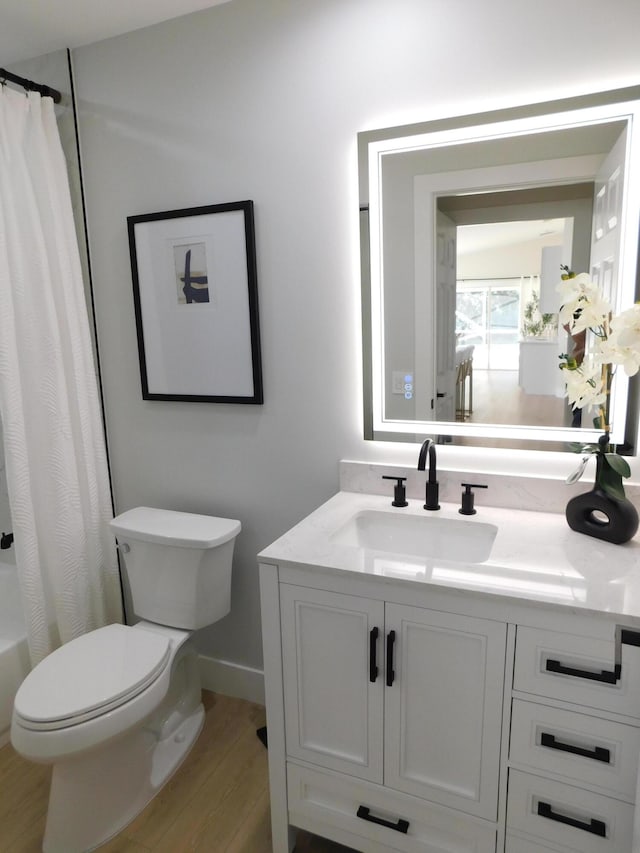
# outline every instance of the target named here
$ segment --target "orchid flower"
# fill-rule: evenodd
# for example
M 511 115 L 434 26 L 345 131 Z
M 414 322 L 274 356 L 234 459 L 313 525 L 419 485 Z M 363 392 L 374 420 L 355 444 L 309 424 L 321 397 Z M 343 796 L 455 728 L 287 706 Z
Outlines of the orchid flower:
M 606 403 L 606 389 L 604 385 L 602 374 L 602 367 L 593 359 L 587 359 L 578 367 L 565 369 L 564 376 L 566 387 L 566 396 L 573 409 L 592 408 L 598 408 Z
M 637 303 L 611 320 L 608 338 L 600 342 L 598 349 L 598 356 L 603 363 L 610 363 L 622 366 L 627 376 L 634 376 L 640 368 L 640 304 Z

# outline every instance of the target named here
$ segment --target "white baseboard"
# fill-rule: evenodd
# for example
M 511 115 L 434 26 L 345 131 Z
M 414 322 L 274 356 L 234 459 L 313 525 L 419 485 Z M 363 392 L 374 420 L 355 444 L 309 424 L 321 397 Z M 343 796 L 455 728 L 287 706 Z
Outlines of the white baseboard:
M 215 659 L 204 655 L 199 655 L 199 669 L 203 689 L 229 696 L 240 698 L 263 705 L 265 704 L 264 678 L 263 671 L 222 660 Z

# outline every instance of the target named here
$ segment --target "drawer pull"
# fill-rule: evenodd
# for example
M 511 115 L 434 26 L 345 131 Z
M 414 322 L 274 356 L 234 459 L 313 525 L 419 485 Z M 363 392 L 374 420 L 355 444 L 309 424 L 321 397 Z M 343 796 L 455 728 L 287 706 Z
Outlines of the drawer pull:
M 378 674 L 377 659 L 377 643 L 379 632 L 379 628 L 375 627 L 370 631 L 369 644 L 369 679 L 373 684 L 377 679 Z
M 606 824 L 602 821 L 593 818 L 587 823 L 553 811 L 552 806 L 546 802 L 539 801 L 537 811 L 539 816 L 591 833 L 600 837 L 606 837 Z
M 394 681 L 395 675 L 393 668 L 393 654 L 395 638 L 395 631 L 391 630 L 387 637 L 386 662 L 386 686 L 391 687 Z
M 610 750 L 602 747 L 594 747 L 592 750 L 581 747 L 570 745 L 557 740 L 553 734 L 543 732 L 541 735 L 541 745 L 553 749 L 570 753 L 605 763 L 610 764 Z
M 383 826 L 401 833 L 406 834 L 409 827 L 409 821 L 400 818 L 396 823 L 371 815 L 368 807 L 361 805 L 357 811 L 357 817 L 364 820 Z
M 560 661 L 553 659 L 546 659 L 546 670 L 549 672 L 562 674 L 585 679 L 593 680 L 609 684 L 615 684 L 619 676 L 613 671 L 602 670 L 599 672 L 579 669 L 563 665 Z

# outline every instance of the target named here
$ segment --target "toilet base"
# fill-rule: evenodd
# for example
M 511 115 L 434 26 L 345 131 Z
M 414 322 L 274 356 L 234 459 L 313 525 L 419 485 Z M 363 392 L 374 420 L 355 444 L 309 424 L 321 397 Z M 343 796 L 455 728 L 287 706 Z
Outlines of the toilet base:
M 43 849 L 44 853 L 86 853 L 97 848 L 116 835 L 136 817 L 154 797 L 183 761 L 198 737 L 204 722 L 204 707 L 200 704 L 176 726 L 171 726 L 165 736 L 148 726 L 130 733 L 123 738 L 74 760 L 54 765 Z

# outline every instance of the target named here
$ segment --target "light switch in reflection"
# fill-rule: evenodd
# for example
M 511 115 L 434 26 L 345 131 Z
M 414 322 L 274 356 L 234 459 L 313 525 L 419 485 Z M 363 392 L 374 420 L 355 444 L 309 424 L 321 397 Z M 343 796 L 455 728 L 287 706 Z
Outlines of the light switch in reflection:
M 406 395 L 407 391 L 413 391 L 413 375 L 407 371 L 392 371 L 392 393 Z

